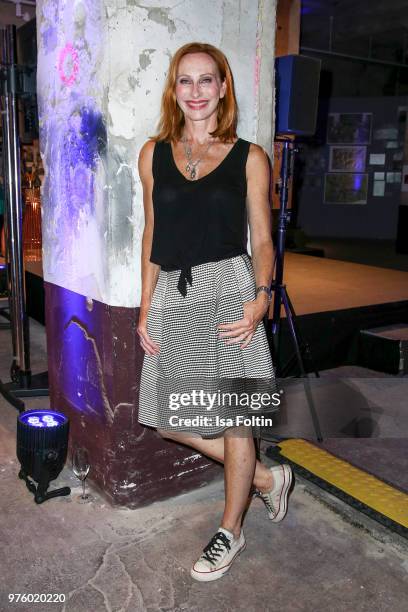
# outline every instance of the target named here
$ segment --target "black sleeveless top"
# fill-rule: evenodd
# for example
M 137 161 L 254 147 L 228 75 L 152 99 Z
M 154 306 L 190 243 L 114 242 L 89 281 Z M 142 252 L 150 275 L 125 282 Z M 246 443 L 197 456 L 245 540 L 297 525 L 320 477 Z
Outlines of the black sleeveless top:
M 247 253 L 246 165 L 250 142 L 239 137 L 226 156 L 216 168 L 208 174 L 195 180 L 189 180 L 180 171 L 175 162 L 170 142 L 160 141 L 155 144 L 153 155 L 152 171 L 154 180 L 153 192 L 154 226 L 150 261 L 160 265 L 164 271 L 181 270 L 177 286 L 180 293 L 185 297 L 187 293 L 187 281 L 191 286 L 193 281 L 191 267 L 196 265 L 228 258 Z

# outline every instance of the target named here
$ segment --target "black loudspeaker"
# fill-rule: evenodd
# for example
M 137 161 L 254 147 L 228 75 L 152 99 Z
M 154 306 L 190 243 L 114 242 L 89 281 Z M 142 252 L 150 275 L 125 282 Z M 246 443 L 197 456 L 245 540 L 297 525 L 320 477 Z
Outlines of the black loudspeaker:
M 276 134 L 314 135 L 316 127 L 321 60 L 301 55 L 289 55 L 276 58 L 275 63 L 276 89 Z
M 408 205 L 400 205 L 399 210 L 397 232 L 396 248 L 396 252 L 400 254 L 408 254 Z

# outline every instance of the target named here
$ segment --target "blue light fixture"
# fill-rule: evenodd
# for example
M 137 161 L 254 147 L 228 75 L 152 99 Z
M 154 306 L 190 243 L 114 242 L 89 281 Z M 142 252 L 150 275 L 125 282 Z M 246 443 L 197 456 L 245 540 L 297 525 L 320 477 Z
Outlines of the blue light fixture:
M 52 411 L 40 410 L 31 410 L 21 414 L 21 422 L 29 425 L 33 427 L 53 427 L 58 426 L 62 424 L 67 420 L 66 417 L 61 414 Z
M 65 487 L 47 492 L 50 481 L 57 478 L 65 463 L 68 449 L 69 419 L 62 414 L 51 410 L 29 410 L 21 413 L 17 419 L 17 457 L 21 466 L 19 478 L 24 479 L 27 487 L 34 495 L 35 502 L 39 504 L 51 498 L 71 494 L 70 487 Z

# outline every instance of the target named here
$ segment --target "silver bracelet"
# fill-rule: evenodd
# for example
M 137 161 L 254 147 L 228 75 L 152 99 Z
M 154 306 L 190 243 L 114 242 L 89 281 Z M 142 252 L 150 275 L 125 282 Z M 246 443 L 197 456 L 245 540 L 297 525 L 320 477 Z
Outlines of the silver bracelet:
M 269 303 L 271 302 L 272 294 L 272 292 L 270 288 L 266 286 L 260 286 L 256 288 L 256 294 L 257 296 L 260 291 L 264 291 L 267 293 L 268 297 Z

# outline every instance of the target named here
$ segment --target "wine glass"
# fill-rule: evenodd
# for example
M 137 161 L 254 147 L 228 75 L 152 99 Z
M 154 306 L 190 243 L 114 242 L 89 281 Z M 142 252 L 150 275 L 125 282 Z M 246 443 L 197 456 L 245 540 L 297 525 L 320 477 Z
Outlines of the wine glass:
M 90 501 L 90 497 L 85 491 L 85 480 L 89 472 L 90 468 L 90 464 L 88 451 L 84 448 L 76 448 L 73 455 L 73 472 L 82 483 L 82 494 L 79 499 L 82 503 Z

